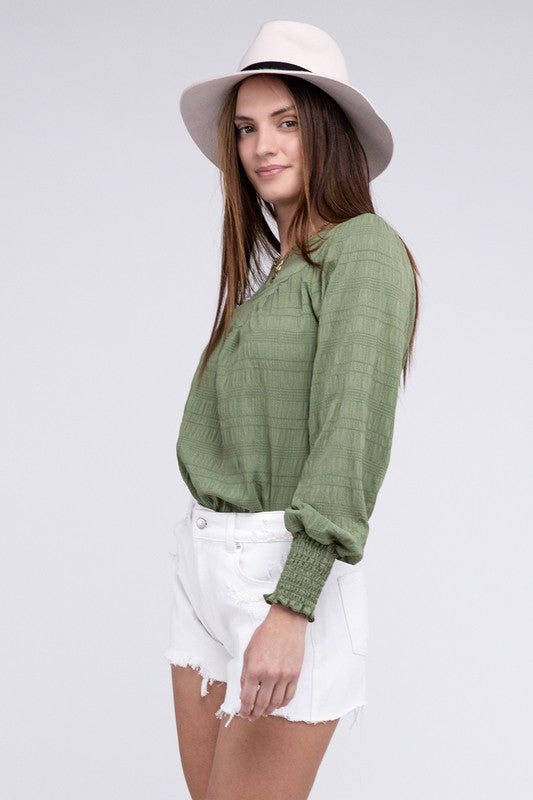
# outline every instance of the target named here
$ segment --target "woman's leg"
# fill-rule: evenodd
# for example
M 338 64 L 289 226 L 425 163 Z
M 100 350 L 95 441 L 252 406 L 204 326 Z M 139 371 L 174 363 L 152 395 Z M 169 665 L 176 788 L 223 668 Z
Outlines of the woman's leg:
M 307 800 L 321 762 L 339 720 L 318 723 L 294 722 L 278 716 L 262 717 L 252 721 L 235 716 L 227 729 L 221 722 L 218 734 L 210 778 L 204 800 L 271 800 L 279 798 L 294 800 Z
M 175 714 L 180 755 L 185 778 L 192 800 L 205 800 L 208 782 L 216 747 L 218 732 L 221 724 L 215 713 L 223 701 L 226 689 L 225 682 L 215 682 L 208 685 L 208 694 L 201 696 L 201 687 L 202 677 L 199 672 L 191 667 L 171 666 Z

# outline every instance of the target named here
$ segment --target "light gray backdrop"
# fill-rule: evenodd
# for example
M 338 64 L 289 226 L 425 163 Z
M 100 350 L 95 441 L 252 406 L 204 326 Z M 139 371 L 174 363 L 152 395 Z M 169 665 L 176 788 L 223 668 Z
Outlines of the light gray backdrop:
M 532 798 L 531 759 L 531 509 L 531 140 L 531 12 L 527 2 L 376 2 L 366 3 L 275 2 L 254 5 L 236 0 L 229 9 L 200 0 L 185 8 L 176 1 L 3 2 L 1 6 L 1 310 L 2 364 L 1 641 L 2 796 L 11 800 L 91 799 L 166 800 L 187 796 L 177 753 L 169 669 L 164 659 L 170 603 L 172 528 L 187 496 L 175 459 L 175 442 L 190 381 L 211 329 L 218 285 L 221 206 L 217 171 L 190 140 L 178 113 L 179 92 L 190 83 L 233 71 L 264 20 L 281 18 L 312 22 L 335 36 L 346 55 L 352 83 L 368 96 L 393 130 L 396 150 L 390 168 L 372 184 L 376 208 L 405 238 L 422 272 L 422 302 L 414 368 L 400 394 L 392 458 L 373 516 L 366 554 L 371 620 L 367 707 L 352 730 L 346 717 L 338 727 L 313 788 L 312 800 L 483 800 Z

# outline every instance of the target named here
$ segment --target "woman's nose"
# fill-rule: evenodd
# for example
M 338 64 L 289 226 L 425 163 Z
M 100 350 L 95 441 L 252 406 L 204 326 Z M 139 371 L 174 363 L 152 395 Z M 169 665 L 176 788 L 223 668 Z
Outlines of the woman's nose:
M 258 154 L 263 155 L 267 153 L 272 153 L 277 151 L 275 132 L 270 128 L 263 128 L 258 131 L 256 138 L 256 146 Z

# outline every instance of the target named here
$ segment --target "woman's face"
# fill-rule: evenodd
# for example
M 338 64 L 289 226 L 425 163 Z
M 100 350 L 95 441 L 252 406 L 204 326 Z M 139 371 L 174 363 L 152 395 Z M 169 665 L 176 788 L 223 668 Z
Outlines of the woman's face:
M 238 90 L 235 117 L 238 153 L 247 177 L 264 201 L 272 203 L 278 213 L 281 208 L 289 210 L 294 207 L 299 196 L 303 183 L 301 144 L 296 113 L 292 99 L 282 81 L 271 75 L 261 75 L 247 78 Z

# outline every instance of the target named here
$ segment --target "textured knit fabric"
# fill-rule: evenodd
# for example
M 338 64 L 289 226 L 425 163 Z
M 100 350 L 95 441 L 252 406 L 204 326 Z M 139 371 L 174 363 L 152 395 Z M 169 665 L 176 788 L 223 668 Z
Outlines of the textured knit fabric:
M 316 603 L 336 558 L 353 565 L 362 559 L 372 511 L 390 459 L 397 396 L 415 315 L 415 288 L 413 272 L 402 241 L 389 224 L 379 215 L 367 213 L 350 219 L 311 238 L 310 243 L 323 241 L 312 256 L 323 268 L 312 268 L 298 253 L 292 252 L 275 278 L 273 270 L 255 294 L 237 307 L 230 331 L 218 344 L 199 383 L 199 362 L 184 409 L 177 444 L 179 470 L 190 491 L 200 504 L 216 511 L 256 512 L 284 509 L 284 525 L 294 538 L 275 591 L 263 597 L 268 604 L 279 603 L 313 620 Z

